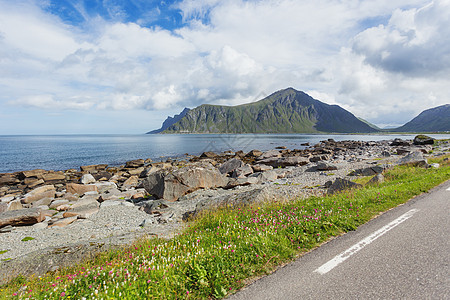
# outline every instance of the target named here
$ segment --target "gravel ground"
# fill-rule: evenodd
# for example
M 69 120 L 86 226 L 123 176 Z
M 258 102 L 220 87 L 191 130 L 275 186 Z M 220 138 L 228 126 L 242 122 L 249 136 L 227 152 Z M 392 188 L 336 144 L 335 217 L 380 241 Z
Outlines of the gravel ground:
M 8 260 L 26 256 L 34 252 L 52 248 L 62 247 L 79 243 L 100 241 L 117 245 L 128 243 L 146 235 L 156 235 L 160 237 L 170 237 L 183 227 L 183 222 L 170 221 L 161 225 L 153 221 L 143 227 L 139 226 L 144 220 L 149 219 L 149 215 L 137 207 L 120 205 L 114 206 L 102 207 L 97 214 L 85 220 L 78 220 L 65 227 L 56 227 L 39 229 L 35 226 L 16 228 L 12 232 L 0 234 L 0 252 L 5 251 L 7 252 L 0 254 L 1 264 Z M 307 169 L 316 164 L 311 164 L 301 167 L 291 167 L 275 170 L 280 173 L 285 173 L 285 177 L 270 183 L 240 187 L 230 190 L 216 190 L 198 191 L 182 198 L 182 201 L 173 203 L 173 209 L 180 211 L 192 211 L 200 201 L 212 197 L 220 196 L 229 197 L 237 193 L 250 192 L 260 190 L 259 196 L 265 199 L 289 199 L 323 193 L 325 189 L 316 187 L 328 181 L 332 181 L 339 177 L 345 177 L 352 170 L 369 166 L 373 159 L 349 162 L 344 160 L 327 162 L 336 166 L 338 170 L 318 172 L 308 172 Z M 377 160 L 378 165 L 392 162 L 393 158 L 382 160 Z M 34 239 L 27 241 L 21 241 L 28 236 Z M 174 220 L 181 220 L 180 216 Z

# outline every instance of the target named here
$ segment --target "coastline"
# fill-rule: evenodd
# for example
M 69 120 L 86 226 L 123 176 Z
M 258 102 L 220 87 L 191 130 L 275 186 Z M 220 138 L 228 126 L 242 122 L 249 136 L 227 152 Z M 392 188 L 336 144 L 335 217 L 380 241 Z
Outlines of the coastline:
M 38 208 L 46 216 L 43 220 L 27 226 L 10 226 L 7 231 L 2 225 L 0 236 L 0 250 L 8 250 L 0 255 L 0 276 L 7 276 L 15 268 L 24 274 L 45 272 L 69 264 L 101 250 L 96 245 L 119 246 L 143 236 L 171 237 L 184 225 L 183 220 L 202 211 L 225 205 L 238 205 L 277 200 L 286 200 L 324 194 L 337 179 L 351 180 L 361 175 L 349 175 L 356 170 L 373 171 L 375 166 L 380 170 L 387 168 L 409 153 L 420 151 L 426 155 L 438 155 L 440 150 L 432 149 L 429 145 L 417 146 L 408 141 L 399 140 L 394 146 L 394 141 L 374 142 L 350 142 L 344 143 L 328 140 L 303 150 L 275 149 L 260 153 L 228 152 L 217 154 L 211 152 L 189 157 L 189 161 L 154 162 L 137 160 L 127 162 L 106 180 L 107 166 L 84 166 L 81 171 L 72 170 L 64 175 L 64 181 L 45 181 L 45 175 L 50 179 L 60 173 L 17 172 L 17 176 L 25 177 L 19 182 L 24 183 L 26 179 L 43 180 L 45 185 L 23 190 L 20 194 L 0 195 L 1 203 L 22 205 L 22 210 Z M 165 170 L 181 170 L 187 172 L 198 169 L 216 171 L 227 162 L 234 159 L 241 161 L 240 167 L 236 168 L 226 176 L 227 184 L 221 187 L 199 188 L 169 200 L 149 196 L 149 190 L 143 182 L 155 174 L 164 174 Z M 54 186 L 51 193 L 27 203 L 31 193 L 43 186 Z M 44 259 L 31 270 L 25 267 L 30 261 L 26 258 L 37 256 Z M 250 174 L 236 176 L 233 172 L 247 165 L 253 169 Z M 69 186 L 79 188 L 78 193 L 68 193 Z M 88 175 L 95 177 L 89 182 L 81 180 Z M 450 145 L 446 144 L 442 153 L 448 153 Z M 24 237 L 33 237 L 31 241 L 23 242 Z M 44 257 L 38 253 L 48 253 Z M 94 190 L 82 190 L 88 187 Z

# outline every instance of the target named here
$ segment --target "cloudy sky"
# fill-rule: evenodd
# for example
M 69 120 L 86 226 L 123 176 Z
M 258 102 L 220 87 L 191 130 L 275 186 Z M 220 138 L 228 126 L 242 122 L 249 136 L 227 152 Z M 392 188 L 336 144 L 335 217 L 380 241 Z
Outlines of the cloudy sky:
M 289 87 L 304 91 L 317 99 L 330 104 L 336 104 L 380 126 L 405 124 L 423 110 L 450 102 L 450 0 L 228 0 L 194 0 L 172 1 L 139 0 L 0 0 L 0 134 L 127 133 L 142 133 L 159 127 L 166 116 L 178 113 L 185 107 L 193 107 L 205 103 L 233 105 L 258 100 L 275 91 Z

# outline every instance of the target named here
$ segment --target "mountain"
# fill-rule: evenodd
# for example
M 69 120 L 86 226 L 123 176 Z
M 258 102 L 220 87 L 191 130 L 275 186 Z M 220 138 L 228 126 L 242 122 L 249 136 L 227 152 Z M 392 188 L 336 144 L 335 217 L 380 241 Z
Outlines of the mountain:
M 155 134 L 160 133 L 167 129 L 171 126 L 176 123 L 184 117 L 190 110 L 189 108 L 184 108 L 184 109 L 180 114 L 176 115 L 173 116 L 175 117 L 170 117 L 170 116 L 164 121 L 161 128 L 159 129 L 148 132 L 145 134 Z
M 358 117 L 357 117 L 359 120 L 368 125 L 372 128 L 378 131 L 381 131 L 381 128 L 377 126 L 362 118 Z
M 441 106 L 440 106 L 426 110 L 422 112 L 416 117 L 409 122 L 402 126 L 398 128 L 394 129 L 390 129 L 390 131 L 401 132 L 435 132 L 450 131 L 450 104 L 446 104 Z
M 351 133 L 358 132 L 363 133 L 376 132 L 376 130 L 358 119 L 351 113 L 336 105 L 329 105 L 314 99 L 305 93 L 291 88 L 276 92 L 257 102 L 236 106 L 202 105 L 189 111 L 177 122 L 166 129 L 162 133 L 318 133 L 322 132 Z

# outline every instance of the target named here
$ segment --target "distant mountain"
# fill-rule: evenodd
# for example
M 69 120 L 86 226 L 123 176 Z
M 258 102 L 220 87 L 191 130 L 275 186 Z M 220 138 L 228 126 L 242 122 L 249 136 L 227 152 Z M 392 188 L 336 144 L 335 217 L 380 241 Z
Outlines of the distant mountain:
M 184 117 L 190 110 L 189 108 L 184 108 L 184 109 L 180 114 L 176 115 L 173 116 L 175 117 L 170 117 L 170 116 L 164 121 L 161 128 L 159 129 L 148 132 L 145 134 L 155 134 L 160 133 L 167 129 L 171 126 L 176 123 Z
M 257 102 L 236 106 L 202 105 L 189 111 L 177 122 L 161 132 L 166 133 L 319 133 L 324 132 L 347 133 L 363 133 L 376 132 L 377 130 L 359 120 L 351 113 L 336 105 L 329 105 L 314 99 L 305 93 L 291 88 L 276 92 Z
M 378 131 L 382 130 L 381 129 L 381 128 L 377 126 L 362 118 L 358 117 L 357 117 L 359 120 L 365 123 L 374 129 Z
M 398 128 L 394 129 L 390 129 L 390 131 L 399 132 L 437 132 L 450 131 L 450 104 L 446 104 L 441 106 L 440 106 L 426 110 L 421 113 L 416 117 L 409 122 L 402 126 Z

